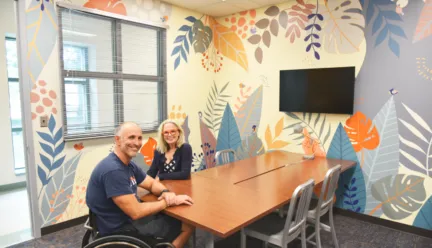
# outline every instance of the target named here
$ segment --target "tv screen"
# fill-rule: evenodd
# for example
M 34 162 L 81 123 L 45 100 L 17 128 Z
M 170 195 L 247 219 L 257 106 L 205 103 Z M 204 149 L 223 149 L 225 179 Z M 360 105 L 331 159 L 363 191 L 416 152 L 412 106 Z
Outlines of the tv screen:
M 328 68 L 312 69 L 286 70 L 280 71 L 280 111 L 285 112 L 299 112 L 322 113 L 349 114 L 353 113 L 354 92 L 355 72 L 355 67 L 344 67 L 340 68 Z

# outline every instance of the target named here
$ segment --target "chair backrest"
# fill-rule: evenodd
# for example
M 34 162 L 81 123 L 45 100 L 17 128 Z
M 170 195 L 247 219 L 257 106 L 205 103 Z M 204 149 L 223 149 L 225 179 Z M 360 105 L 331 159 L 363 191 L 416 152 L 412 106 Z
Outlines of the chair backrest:
M 321 190 L 316 211 L 315 213 L 317 217 L 321 216 L 326 213 L 329 208 L 333 207 L 333 201 L 336 188 L 337 188 L 340 175 L 341 171 L 341 165 L 337 165 L 328 170 L 325 177 Z
M 283 241 L 282 245 L 285 245 L 285 243 L 291 241 L 286 239 L 290 236 L 296 236 L 301 230 L 302 225 L 305 224 L 309 207 L 313 192 L 313 189 L 315 184 L 313 179 L 309 179 L 308 181 L 298 186 L 295 190 L 292 196 L 289 207 L 284 229 Z
M 232 162 L 235 160 L 236 154 L 234 150 L 230 149 L 224 149 L 226 150 L 221 150 L 216 152 L 215 159 L 217 164 L 220 165 Z
M 98 235 L 98 230 L 96 222 L 96 216 L 89 208 L 89 216 L 86 222 L 85 221 L 84 227 L 92 232 L 92 236 L 95 237 Z

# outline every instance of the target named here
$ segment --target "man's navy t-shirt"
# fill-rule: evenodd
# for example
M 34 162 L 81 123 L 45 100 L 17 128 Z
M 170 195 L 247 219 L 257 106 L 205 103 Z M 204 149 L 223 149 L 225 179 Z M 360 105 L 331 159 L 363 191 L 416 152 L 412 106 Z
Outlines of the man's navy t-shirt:
M 132 160 L 127 166 L 119 159 L 115 153 L 110 153 L 107 157 L 100 162 L 95 168 L 92 173 L 88 184 L 86 196 L 86 202 L 89 208 L 96 216 L 96 224 L 101 235 L 107 235 L 117 230 L 125 224 L 131 223 L 131 218 L 127 215 L 116 205 L 112 199 L 112 197 L 129 194 L 134 194 L 139 202 L 137 194 L 137 185 L 141 184 L 145 178 L 145 174 Z

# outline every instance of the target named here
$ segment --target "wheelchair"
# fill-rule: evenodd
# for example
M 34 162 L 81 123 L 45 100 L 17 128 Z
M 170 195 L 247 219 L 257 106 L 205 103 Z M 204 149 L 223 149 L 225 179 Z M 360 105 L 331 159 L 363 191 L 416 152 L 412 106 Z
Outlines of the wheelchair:
M 132 236 L 122 234 L 118 235 L 117 234 L 105 236 L 101 236 L 99 235 L 96 223 L 96 218 L 95 214 L 89 211 L 89 216 L 83 227 L 87 229 L 83 237 L 81 247 L 84 248 L 134 248 L 175 248 L 172 244 L 164 240 L 148 236 L 137 238 L 131 235 Z

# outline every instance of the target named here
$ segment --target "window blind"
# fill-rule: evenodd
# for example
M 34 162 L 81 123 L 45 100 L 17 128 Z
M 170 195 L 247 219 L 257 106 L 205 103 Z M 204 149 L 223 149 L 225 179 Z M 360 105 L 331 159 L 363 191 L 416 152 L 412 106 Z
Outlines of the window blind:
M 60 42 L 60 49 L 61 71 L 63 82 L 63 112 L 65 139 L 93 138 L 112 135 L 116 126 L 125 121 L 133 121 L 139 124 L 143 131 L 155 131 L 162 120 L 166 119 L 166 80 L 165 29 L 94 14 L 72 9 L 60 7 L 58 19 L 61 27 Z

